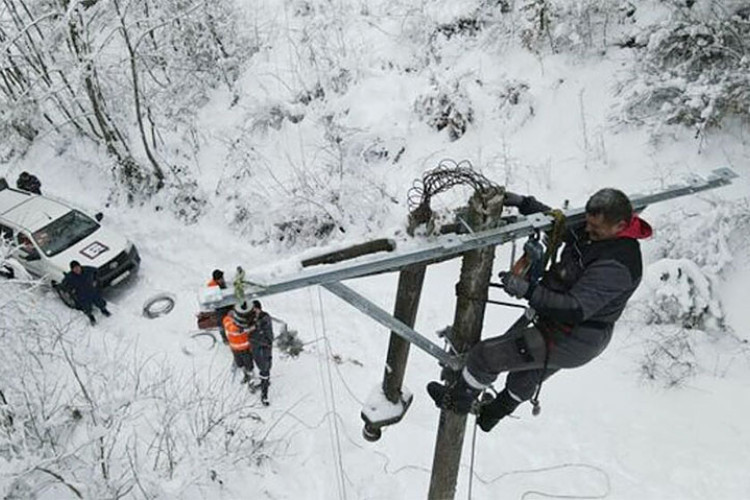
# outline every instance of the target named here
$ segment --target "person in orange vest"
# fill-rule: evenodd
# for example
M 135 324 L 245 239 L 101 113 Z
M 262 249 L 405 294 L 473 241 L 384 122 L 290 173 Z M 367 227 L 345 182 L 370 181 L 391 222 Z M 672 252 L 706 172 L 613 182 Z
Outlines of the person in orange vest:
M 233 354 L 235 365 L 243 371 L 243 378 L 242 383 L 249 383 L 253 373 L 254 367 L 250 340 L 249 329 L 252 319 L 252 311 L 246 301 L 236 305 L 230 312 L 224 316 L 222 322 L 228 341 L 229 346 Z
M 232 306 L 225 307 L 216 309 L 217 319 L 219 327 L 219 332 L 224 344 L 228 344 L 228 341 L 223 324 L 223 319 L 232 308 Z M 208 287 L 217 287 L 221 289 L 226 289 L 227 285 L 225 280 L 223 271 L 219 269 L 214 269 L 212 273 L 212 279 L 207 284 Z
M 207 284 L 208 287 L 218 287 L 221 289 L 226 289 L 227 287 L 223 271 L 219 269 L 214 269 L 212 273 L 212 278 Z

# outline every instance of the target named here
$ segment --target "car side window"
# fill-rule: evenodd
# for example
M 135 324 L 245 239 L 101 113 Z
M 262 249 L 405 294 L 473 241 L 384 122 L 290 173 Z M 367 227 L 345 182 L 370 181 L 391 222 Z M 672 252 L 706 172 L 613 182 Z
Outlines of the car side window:
M 34 250 L 34 246 L 29 237 L 20 231 L 17 235 L 17 241 L 21 246 L 26 251 L 30 252 Z

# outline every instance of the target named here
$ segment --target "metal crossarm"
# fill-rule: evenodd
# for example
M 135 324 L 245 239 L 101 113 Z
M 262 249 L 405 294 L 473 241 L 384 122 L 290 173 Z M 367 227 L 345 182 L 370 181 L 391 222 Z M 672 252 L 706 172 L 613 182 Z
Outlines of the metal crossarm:
M 410 327 L 397 319 L 387 312 L 350 288 L 338 282 L 322 284 L 322 286 L 384 326 L 395 332 L 403 338 L 437 359 L 445 365 L 455 370 L 461 369 L 462 364 L 458 357 L 451 355 L 437 345 L 433 343 Z

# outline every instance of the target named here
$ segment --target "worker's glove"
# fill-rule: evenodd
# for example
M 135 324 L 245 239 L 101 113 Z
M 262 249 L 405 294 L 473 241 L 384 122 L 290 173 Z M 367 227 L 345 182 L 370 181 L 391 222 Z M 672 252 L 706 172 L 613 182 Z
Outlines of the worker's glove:
M 499 275 L 502 285 L 507 294 L 516 298 L 528 298 L 530 295 L 530 283 L 526 280 L 510 272 L 501 272 Z
M 488 403 L 481 405 L 478 410 L 477 423 L 484 432 L 489 432 L 504 417 L 511 414 L 520 403 L 511 396 L 507 390 L 502 390 L 493 400 Z
M 470 412 L 475 401 L 482 391 L 468 385 L 463 377 L 459 375 L 454 382 L 447 385 L 435 381 L 431 382 L 427 385 L 427 390 L 430 396 L 439 408 L 452 411 L 460 415 L 464 415 Z
M 524 196 L 517 194 L 512 192 L 506 191 L 504 195 L 504 200 L 503 202 L 504 206 L 518 207 L 523 203 Z

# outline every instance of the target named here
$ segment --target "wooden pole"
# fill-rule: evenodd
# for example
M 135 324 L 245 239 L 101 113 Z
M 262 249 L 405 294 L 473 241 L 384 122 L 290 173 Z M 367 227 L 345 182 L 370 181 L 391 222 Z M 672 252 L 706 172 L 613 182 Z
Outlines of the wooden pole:
M 403 269 L 400 273 L 396 301 L 394 308 L 394 317 L 409 326 L 414 327 L 426 270 L 426 266 L 422 264 L 415 264 Z M 402 386 L 409 353 L 410 343 L 394 332 L 391 332 L 383 381 L 383 391 L 389 401 L 394 403 L 401 402 Z
M 465 353 L 480 340 L 495 251 L 494 245 L 466 252 L 463 257 L 460 279 L 456 286 L 457 300 L 451 338 L 457 353 Z M 434 456 L 431 480 L 428 497 L 429 500 L 449 500 L 454 498 L 466 424 L 466 415 L 459 415 L 449 410 L 441 410 Z M 498 197 L 496 192 L 475 193 L 470 204 L 469 224 L 475 231 L 493 223 L 500 216 L 502 196 Z

